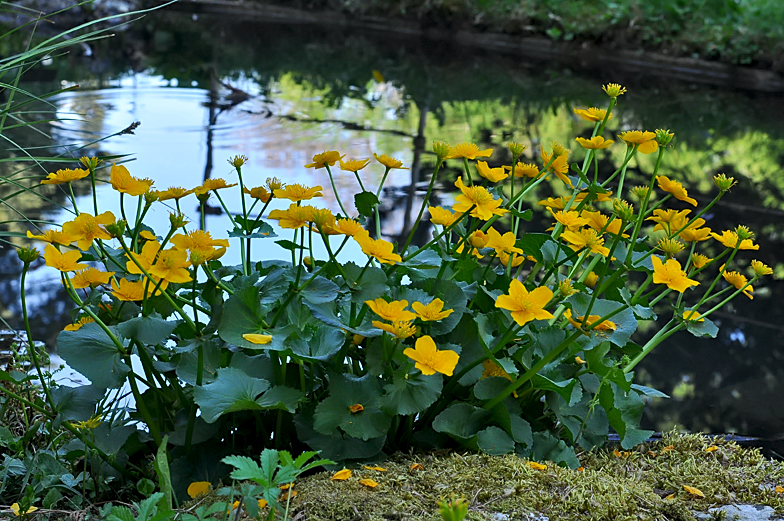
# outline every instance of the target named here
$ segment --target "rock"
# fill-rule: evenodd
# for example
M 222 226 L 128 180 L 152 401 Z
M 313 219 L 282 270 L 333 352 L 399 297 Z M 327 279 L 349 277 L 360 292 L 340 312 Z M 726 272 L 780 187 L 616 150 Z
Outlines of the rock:
M 773 508 L 769 506 L 757 505 L 727 505 L 709 509 L 708 513 L 695 513 L 694 516 L 698 521 L 707 521 L 715 519 L 723 519 L 727 521 L 770 521 L 783 519 L 779 516 L 776 516 Z M 719 517 L 723 511 L 725 517 Z

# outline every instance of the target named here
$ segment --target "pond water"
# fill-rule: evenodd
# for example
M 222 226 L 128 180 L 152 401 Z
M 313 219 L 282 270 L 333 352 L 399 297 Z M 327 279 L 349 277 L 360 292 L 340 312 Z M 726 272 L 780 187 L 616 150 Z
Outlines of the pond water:
M 709 216 L 708 226 L 717 231 L 745 224 L 756 232 L 760 250 L 753 255 L 776 270 L 755 292 L 753 301 L 741 296 L 715 317 L 721 331 L 715 340 L 697 339 L 685 332 L 671 337 L 638 367 L 637 380 L 673 396 L 649 404 L 643 424 L 658 431 L 676 425 L 689 431 L 734 432 L 763 438 L 774 453 L 784 454 L 784 400 L 780 399 L 784 376 L 784 328 L 782 240 L 784 229 L 784 129 L 779 119 L 784 104 L 780 95 L 733 91 L 615 70 L 584 70 L 567 59 L 542 61 L 530 56 L 503 55 L 426 40 L 400 41 L 393 35 L 318 26 L 253 23 L 184 13 L 154 13 L 109 39 L 53 63 L 46 74 L 62 85 L 83 85 L 53 100 L 60 120 L 49 128 L 55 144 L 87 142 L 119 132 L 137 120 L 142 124 L 133 132 L 90 145 L 89 154 L 133 154 L 126 165 L 134 175 L 155 179 L 157 187 L 200 185 L 205 177 L 233 177 L 227 158 L 243 153 L 251 159 L 243 170 L 247 184 L 255 186 L 274 176 L 286 182 L 324 186 L 324 206 L 339 210 L 325 173 L 302 168 L 316 152 L 335 149 L 356 158 L 386 153 L 420 169 L 394 171 L 386 184 L 381 222 L 382 235 L 394 241 L 410 227 L 411 208 L 418 209 L 435 160 L 428 147 L 433 139 L 455 143 L 469 141 L 495 149 L 494 161 L 507 162 L 504 143 L 515 139 L 530 144 L 528 161 L 538 160 L 538 147 L 555 139 L 564 144 L 590 131 L 588 124 L 573 115 L 572 108 L 607 104 L 600 84 L 622 82 L 630 91 L 620 99 L 612 130 L 672 128 L 677 138 L 665 157 L 662 173 L 683 182 L 702 205 L 713 198 L 712 176 L 723 171 L 740 182 Z M 53 345 L 55 336 L 71 318 L 57 275 L 40 268 L 31 274 L 29 289 L 36 336 Z M 0 298 L 2 316 L 13 325 L 19 324 L 18 265 L 11 249 L 3 252 Z M 26 215 L 57 223 L 69 219 L 65 211 L 30 198 L 18 202 Z M 337 176 L 337 189 L 349 210 L 358 186 L 353 176 Z M 207 217 L 207 229 L 220 236 L 232 225 L 217 205 Z M 644 182 L 652 168 L 650 156 L 631 164 L 629 186 Z M 442 171 L 437 198 L 448 204 L 457 163 Z M 114 193 L 106 185 L 99 189 L 100 209 L 120 212 Z M 383 170 L 374 164 L 362 173 L 367 189 L 377 188 Z M 601 171 L 613 171 L 623 152 L 621 146 L 602 160 Z M 152 227 L 168 226 L 168 212 L 161 208 L 152 213 Z M 540 211 L 529 226 L 542 231 L 550 222 Z M 186 201 L 182 209 L 195 221 L 198 217 L 195 199 Z M 653 334 L 656 324 L 641 324 L 638 341 Z M 556 193 L 546 183 L 528 203 Z M 225 191 L 229 209 L 240 203 L 234 191 Z M 270 248 L 258 254 L 271 259 L 280 254 Z M 64 194 L 51 193 L 52 200 L 64 205 Z M 39 83 L 30 86 L 44 92 L 51 84 Z M 93 203 L 82 195 L 77 202 L 86 207 Z M 1 209 L 5 221 L 12 211 Z M 27 230 L 14 223 L 11 230 Z

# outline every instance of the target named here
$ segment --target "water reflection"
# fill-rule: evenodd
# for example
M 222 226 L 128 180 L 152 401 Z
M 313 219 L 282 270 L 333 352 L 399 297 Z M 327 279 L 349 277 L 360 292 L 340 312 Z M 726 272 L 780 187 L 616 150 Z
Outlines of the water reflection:
M 492 167 L 508 161 L 503 143 L 513 139 L 530 144 L 526 161 L 536 161 L 541 140 L 567 142 L 587 131 L 587 125 L 573 116 L 571 108 L 607 103 L 598 86 L 603 81 L 620 81 L 630 88 L 621 100 L 613 130 L 667 127 L 676 131 L 675 147 L 667 153 L 663 173 L 684 181 L 701 204 L 712 197 L 711 176 L 724 171 L 741 182 L 706 218 L 715 231 L 746 224 L 757 232 L 758 259 L 776 268 L 778 279 L 766 282 L 753 301 L 740 297 L 718 317 L 722 333 L 717 340 L 696 339 L 685 333 L 674 336 L 639 367 L 638 379 L 677 397 L 655 403 L 645 411 L 647 425 L 659 430 L 677 424 L 689 429 L 776 437 L 784 432 L 784 403 L 775 396 L 784 381 L 783 309 L 774 297 L 782 291 L 781 243 L 784 220 L 784 178 L 775 174 L 784 160 L 784 133 L 778 117 L 780 98 L 625 77 L 621 70 L 580 74 L 562 65 L 449 48 L 442 44 L 410 45 L 358 35 L 341 36 L 319 27 L 258 26 L 202 17 L 198 21 L 157 13 L 143 26 L 119 36 L 120 42 L 145 50 L 148 73 L 119 77 L 127 68 L 106 73 L 117 78 L 97 90 L 68 93 L 58 99 L 58 116 L 78 114 L 80 119 L 57 124 L 52 129 L 57 142 L 92 139 L 121 130 L 135 120 L 142 123 L 134 135 L 124 135 L 93 147 L 93 153 L 136 153 L 128 167 L 132 173 L 153 178 L 159 188 L 199 185 L 205 177 L 234 177 L 226 158 L 245 153 L 251 162 L 243 169 L 251 186 L 261 185 L 267 177 L 325 187 L 322 204 L 338 212 L 326 173 L 302 168 L 317 151 L 336 149 L 358 158 L 382 153 L 402 159 L 411 171 L 392 171 L 381 207 L 381 235 L 398 241 L 406 235 L 419 208 L 434 160 L 428 151 L 430 140 L 473 141 L 495 149 Z M 68 319 L 55 320 L 59 287 L 50 299 L 42 294 L 36 316 L 52 319 L 54 334 Z M 642 157 L 630 166 L 627 187 L 646 182 L 653 157 Z M 337 188 L 350 213 L 358 186 L 353 176 L 337 176 Z M 441 171 L 437 196 L 449 204 L 451 185 L 459 164 Z M 216 214 L 207 217 L 207 228 L 221 237 L 231 226 L 227 216 Z M 375 191 L 384 170 L 373 166 L 362 173 L 366 188 Z M 151 214 L 151 225 L 159 230 L 168 225 L 168 212 L 160 207 Z M 619 148 L 602 160 L 601 171 L 613 171 L 623 151 Z M 99 191 L 102 208 L 116 210 L 114 194 L 104 186 Z M 527 203 L 559 193 L 560 187 L 545 184 Z M 550 225 L 549 217 L 538 213 L 530 228 L 540 230 Z M 16 291 L 12 277 L 1 281 L 4 299 Z M 638 342 L 655 332 L 656 324 L 642 324 Z M 193 221 L 198 220 L 195 201 L 182 207 Z M 226 191 L 228 208 L 239 205 L 238 194 Z M 18 315 L 18 308 L 10 301 L 3 303 L 6 315 Z M 51 220 L 59 223 L 68 215 L 48 209 Z M 94 56 L 111 55 L 112 49 L 95 48 Z M 373 70 L 382 71 L 384 82 L 373 78 Z M 423 226 L 421 240 L 430 232 Z M 277 256 L 272 248 L 263 254 Z

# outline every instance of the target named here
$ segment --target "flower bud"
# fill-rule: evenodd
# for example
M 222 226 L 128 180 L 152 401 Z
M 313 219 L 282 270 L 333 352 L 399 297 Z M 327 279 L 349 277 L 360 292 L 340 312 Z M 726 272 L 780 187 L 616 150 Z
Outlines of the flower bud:
M 80 157 L 80 162 L 91 171 L 94 171 L 95 169 L 102 161 L 96 157 L 85 157 Z
M 244 155 L 237 155 L 232 158 L 228 158 L 228 162 L 237 169 L 239 169 L 245 164 L 248 162 L 248 157 Z
M 267 178 L 266 185 L 269 191 L 274 194 L 274 190 L 279 190 L 284 187 L 284 183 L 275 177 L 271 178 Z
M 672 133 L 667 129 L 658 129 L 655 131 L 657 143 L 661 146 L 666 146 L 671 142 L 674 137 L 674 133 Z
M 450 147 L 447 143 L 440 141 L 433 141 L 433 152 L 435 153 L 439 160 L 443 160 L 449 153 Z
M 462 521 L 467 514 L 468 508 L 468 502 L 465 498 L 462 498 L 450 501 L 439 501 L 437 504 L 441 516 L 444 521 Z
M 303 264 L 308 268 L 312 268 L 313 264 L 313 261 L 311 257 L 309 256 L 304 256 L 303 259 Z
M 512 154 L 514 160 L 516 160 L 523 152 L 527 147 L 526 147 L 520 143 L 511 142 L 506 144 Z
M 621 219 L 626 222 L 632 221 L 634 218 L 634 209 L 632 205 L 626 201 L 621 199 L 613 199 L 613 211 L 615 215 Z
M 107 232 L 112 238 L 121 237 L 124 235 L 126 229 L 127 223 L 126 221 L 121 219 L 114 223 L 106 225 L 105 228 Z
M 729 191 L 736 183 L 733 177 L 727 177 L 723 172 L 713 177 L 714 184 L 723 192 Z
M 627 92 L 625 88 L 618 84 L 610 83 L 602 87 L 606 94 L 612 98 L 616 98 L 621 95 Z
M 674 238 L 666 238 L 661 240 L 657 243 L 657 247 L 662 251 L 669 257 L 672 257 L 685 248 L 685 245 L 678 240 Z
M 559 292 L 565 297 L 569 297 L 578 291 L 573 288 L 571 279 L 564 279 L 558 282 L 558 288 Z
M 156 190 L 149 190 L 144 193 L 145 205 L 147 207 L 151 206 L 154 202 L 160 200 L 160 192 Z
M 557 142 L 554 141 L 552 144 L 552 148 L 553 156 L 557 157 L 570 154 L 570 150 L 565 148 Z
M 649 194 L 650 190 L 648 186 L 639 185 L 634 187 L 630 190 L 630 193 L 635 196 L 639 200 L 643 201 L 648 194 Z M 654 191 L 651 195 L 655 195 Z
M 735 231 L 741 241 L 746 240 L 752 240 L 754 237 L 754 233 L 748 227 L 743 225 L 738 225 Z
M 169 218 L 171 225 L 174 229 L 182 228 L 190 222 L 183 213 L 170 213 Z
M 757 260 L 751 260 L 751 266 L 754 272 L 757 276 L 771 275 L 773 272 L 772 268 L 768 267 L 763 263 Z
M 469 235 L 469 241 L 472 246 L 476 248 L 482 248 L 486 247 L 489 240 L 489 238 L 485 233 L 480 230 L 478 230 Z
M 30 264 L 36 260 L 40 256 L 39 251 L 35 248 L 27 248 L 24 247 L 16 249 L 19 258 L 26 266 Z

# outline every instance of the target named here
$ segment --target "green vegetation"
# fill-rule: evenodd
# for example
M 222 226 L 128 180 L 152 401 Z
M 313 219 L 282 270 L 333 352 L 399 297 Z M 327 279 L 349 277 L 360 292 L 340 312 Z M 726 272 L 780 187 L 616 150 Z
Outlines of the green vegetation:
M 784 16 L 779 0 L 601 0 L 583 1 L 561 0 L 300 0 L 299 6 L 318 9 L 334 9 L 354 14 L 379 15 L 422 22 L 427 26 L 440 26 L 446 28 L 465 28 L 521 35 L 546 35 L 555 40 L 598 43 L 620 49 L 643 49 L 681 56 L 694 56 L 734 63 L 777 68 L 782 66 L 781 56 L 784 49 Z

